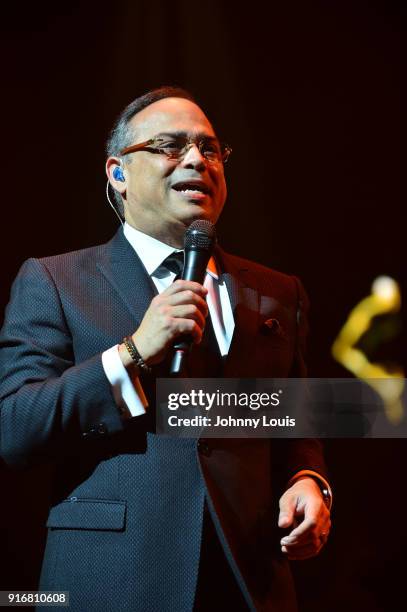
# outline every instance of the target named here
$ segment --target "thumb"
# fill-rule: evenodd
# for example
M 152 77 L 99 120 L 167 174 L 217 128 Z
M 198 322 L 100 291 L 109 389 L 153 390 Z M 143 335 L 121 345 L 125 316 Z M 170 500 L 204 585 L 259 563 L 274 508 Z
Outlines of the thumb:
M 281 498 L 279 503 L 280 511 L 278 521 L 278 526 L 281 528 L 286 528 L 292 525 L 294 519 L 296 503 L 296 497 L 292 494 L 286 492 Z

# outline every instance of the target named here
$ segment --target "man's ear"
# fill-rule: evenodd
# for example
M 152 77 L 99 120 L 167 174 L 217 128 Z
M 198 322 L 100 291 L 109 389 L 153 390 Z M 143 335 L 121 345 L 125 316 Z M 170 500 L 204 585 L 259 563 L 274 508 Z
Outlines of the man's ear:
M 120 158 L 114 157 L 109 157 L 106 162 L 105 168 L 108 179 L 113 188 L 117 191 L 124 197 L 125 197 L 127 179 L 126 181 L 126 173 L 123 165 Z

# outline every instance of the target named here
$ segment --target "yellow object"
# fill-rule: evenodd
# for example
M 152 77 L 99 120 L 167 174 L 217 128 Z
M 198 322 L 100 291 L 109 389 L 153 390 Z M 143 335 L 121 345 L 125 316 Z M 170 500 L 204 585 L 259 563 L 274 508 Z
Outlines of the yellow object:
M 400 311 L 401 297 L 399 286 L 395 280 L 386 276 L 380 276 L 373 282 L 372 293 L 353 308 L 346 322 L 332 346 L 333 357 L 342 365 L 357 377 L 363 380 L 373 388 L 382 398 L 386 415 L 390 422 L 396 425 L 403 417 L 403 407 L 401 399 L 404 388 L 404 373 L 402 368 L 389 372 L 383 364 L 370 362 L 365 354 L 355 346 L 362 336 L 369 328 L 374 317 L 380 315 Z

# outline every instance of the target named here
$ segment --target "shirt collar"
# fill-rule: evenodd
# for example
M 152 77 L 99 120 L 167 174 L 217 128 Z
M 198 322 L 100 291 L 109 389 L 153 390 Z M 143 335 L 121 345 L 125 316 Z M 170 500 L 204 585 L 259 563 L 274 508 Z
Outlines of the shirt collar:
M 124 235 L 136 252 L 150 276 L 154 273 L 168 256 L 174 252 L 179 250 L 152 237 L 138 230 L 125 222 L 124 225 Z M 218 280 L 218 273 L 215 260 L 212 256 L 208 263 L 207 272 Z

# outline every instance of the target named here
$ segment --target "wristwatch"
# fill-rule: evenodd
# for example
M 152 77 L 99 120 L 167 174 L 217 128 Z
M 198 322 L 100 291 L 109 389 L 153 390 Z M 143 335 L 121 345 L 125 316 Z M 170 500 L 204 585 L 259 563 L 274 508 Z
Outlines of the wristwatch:
M 290 486 L 298 480 L 302 478 L 311 478 L 315 481 L 319 488 L 323 499 L 324 503 L 330 512 L 332 505 L 332 493 L 328 483 L 321 477 L 316 473 L 310 470 L 302 470 L 298 473 L 289 481 L 288 486 Z
M 331 510 L 332 502 L 332 497 L 329 489 L 320 481 L 316 478 L 315 479 L 320 488 L 321 493 L 323 498 L 323 500 L 326 506 L 329 511 Z

